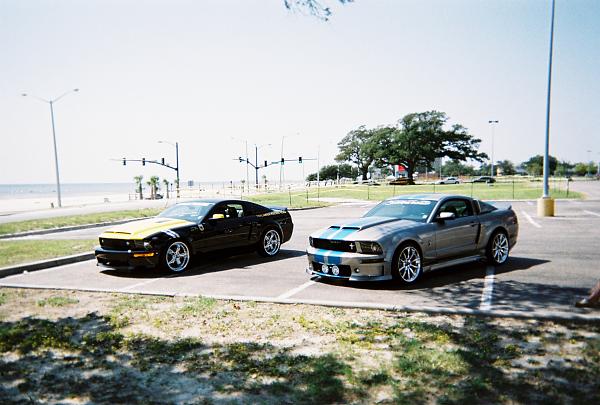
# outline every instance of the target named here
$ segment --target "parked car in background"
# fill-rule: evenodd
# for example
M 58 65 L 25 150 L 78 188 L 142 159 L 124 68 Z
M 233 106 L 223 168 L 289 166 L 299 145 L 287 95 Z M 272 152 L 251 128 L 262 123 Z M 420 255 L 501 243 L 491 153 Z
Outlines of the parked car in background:
M 415 283 L 425 271 L 487 259 L 492 265 L 502 265 L 508 260 L 509 252 L 516 244 L 518 233 L 518 219 L 510 205 L 494 205 L 460 195 L 424 194 L 398 196 L 383 201 L 360 218 L 340 222 L 311 234 L 307 250 L 308 262 L 307 273 L 322 277 L 361 281 L 375 281 L 397 279 L 407 283 Z
M 471 181 L 474 183 L 495 183 L 496 181 L 493 177 L 489 176 L 480 176 L 475 178 Z
M 456 177 L 447 177 L 443 179 L 436 182 L 436 184 L 459 184 L 460 182 L 460 180 Z
M 194 255 L 219 250 L 253 248 L 262 256 L 272 257 L 278 254 L 281 244 L 291 239 L 293 228 L 292 218 L 286 208 L 276 207 L 267 207 L 247 201 L 233 200 L 205 199 L 181 203 L 171 206 L 156 217 L 118 225 L 103 232 L 99 238 L 100 246 L 94 251 L 99 266 L 121 269 L 133 269 L 139 267 L 162 268 L 176 274 L 185 271 Z

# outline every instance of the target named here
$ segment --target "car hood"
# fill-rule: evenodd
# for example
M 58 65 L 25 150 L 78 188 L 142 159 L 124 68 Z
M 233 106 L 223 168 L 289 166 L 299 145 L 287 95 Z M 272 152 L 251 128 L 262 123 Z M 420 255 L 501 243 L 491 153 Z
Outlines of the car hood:
M 392 232 L 397 232 L 404 229 L 415 227 L 418 223 L 414 221 L 387 217 L 364 217 L 337 223 L 327 228 L 322 229 L 312 234 L 311 237 L 315 238 L 345 240 L 377 240 L 386 234 Z
M 185 220 L 160 217 L 146 219 L 135 221 L 115 226 L 103 232 L 100 236 L 101 238 L 122 239 L 143 239 L 155 233 L 169 230 L 183 226 L 194 225 L 194 223 Z

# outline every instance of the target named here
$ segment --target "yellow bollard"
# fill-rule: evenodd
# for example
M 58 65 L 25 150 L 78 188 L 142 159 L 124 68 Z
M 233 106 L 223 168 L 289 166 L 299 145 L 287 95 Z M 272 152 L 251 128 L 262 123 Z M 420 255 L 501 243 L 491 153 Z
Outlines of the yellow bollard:
M 540 217 L 554 216 L 554 199 L 550 197 L 542 197 L 537 200 L 537 216 Z

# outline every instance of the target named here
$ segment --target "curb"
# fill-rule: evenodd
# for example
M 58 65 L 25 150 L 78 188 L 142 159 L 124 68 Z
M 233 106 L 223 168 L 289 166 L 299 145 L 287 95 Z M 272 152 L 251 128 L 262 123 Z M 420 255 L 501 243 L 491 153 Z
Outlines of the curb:
M 89 260 L 95 258 L 94 252 L 87 252 L 74 255 L 66 256 L 50 259 L 49 259 L 12 266 L 0 268 L 0 278 L 6 277 L 12 275 L 27 272 L 31 272 L 48 268 Z
M 9 239 L 22 237 L 27 236 L 42 235 L 46 234 L 78 230 L 100 227 L 104 226 L 117 225 L 127 223 L 133 221 L 146 219 L 154 217 L 142 217 L 138 218 L 133 218 L 121 220 L 110 222 L 105 222 L 89 224 L 76 225 L 64 227 L 56 228 L 52 228 L 40 230 L 35 230 L 16 233 L 10 234 L 6 234 L 0 235 L 0 239 Z

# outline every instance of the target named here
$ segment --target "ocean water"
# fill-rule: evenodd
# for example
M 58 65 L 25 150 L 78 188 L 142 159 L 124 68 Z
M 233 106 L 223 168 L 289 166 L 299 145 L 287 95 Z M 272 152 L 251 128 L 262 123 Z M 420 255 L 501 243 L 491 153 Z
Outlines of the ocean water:
M 135 193 L 135 183 L 65 183 L 61 185 L 61 193 L 62 197 L 78 197 L 100 195 L 109 195 L 122 194 L 126 195 L 131 193 Z M 0 184 L 0 199 L 40 198 L 53 197 L 57 194 L 56 184 Z

